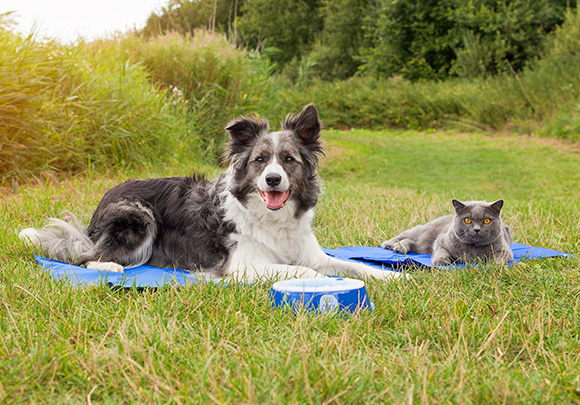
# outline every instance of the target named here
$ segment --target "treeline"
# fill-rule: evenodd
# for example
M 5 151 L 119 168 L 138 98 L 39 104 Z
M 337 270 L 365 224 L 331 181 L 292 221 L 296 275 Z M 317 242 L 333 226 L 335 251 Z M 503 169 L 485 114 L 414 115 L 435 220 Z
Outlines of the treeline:
M 322 31 L 309 35 L 314 39 L 302 54 L 299 48 L 306 45 L 298 41 L 296 55 L 284 61 L 282 52 L 273 53 L 268 41 L 256 36 L 261 52 L 234 45 L 232 38 L 244 40 L 243 17 L 250 21 L 247 7 L 251 0 L 220 10 L 225 3 L 215 2 L 206 12 L 215 32 L 197 28 L 194 32 L 147 35 L 132 32 L 87 43 L 81 41 L 67 45 L 18 34 L 4 15 L 0 14 L 0 186 L 46 172 L 79 172 L 87 169 L 187 163 L 193 167 L 218 163 L 227 134 L 223 129 L 231 118 L 241 115 L 268 117 L 273 125 L 289 113 L 299 111 L 306 103 L 315 102 L 327 127 L 380 129 L 401 128 L 422 130 L 430 128 L 456 128 L 480 131 L 515 131 L 580 141 L 580 8 L 564 11 L 564 22 L 547 35 L 539 57 L 528 56 L 527 62 L 520 64 L 506 56 L 503 66 L 498 58 L 497 73 L 489 71 L 481 77 L 450 77 L 445 80 L 409 80 L 409 70 L 391 74 L 376 72 L 360 62 L 361 50 L 354 56 L 345 53 L 336 55 L 356 61 L 355 78 L 327 80 L 323 77 L 341 77 L 336 70 L 321 71 L 322 57 L 315 60 L 312 55 L 324 43 L 322 34 L 327 31 L 326 18 L 322 18 Z M 292 28 L 281 27 L 276 40 L 300 27 L 298 18 Z M 447 75 L 457 75 L 458 62 L 453 62 Z M 276 57 L 277 68 L 287 74 L 275 74 L 271 58 Z M 293 84 L 288 76 L 294 67 L 298 75 Z M 211 5 L 202 0 L 191 4 L 196 7 Z M 331 66 L 336 69 L 349 65 L 345 63 Z M 276 9 L 282 15 L 290 10 Z M 309 15 L 304 8 L 303 19 Z
M 377 79 L 399 76 L 412 81 L 446 79 L 452 77 L 470 78 L 492 76 L 502 72 L 519 71 L 539 58 L 542 53 L 548 34 L 563 22 L 566 9 L 576 8 L 577 0 L 418 0 L 413 2 L 401 0 L 172 0 L 161 11 L 150 16 L 142 33 L 147 37 L 162 35 L 169 32 L 192 33 L 200 27 L 225 32 L 231 40 L 249 49 L 258 49 L 276 63 L 278 70 L 293 80 L 316 77 L 325 80 L 345 79 L 358 74 Z

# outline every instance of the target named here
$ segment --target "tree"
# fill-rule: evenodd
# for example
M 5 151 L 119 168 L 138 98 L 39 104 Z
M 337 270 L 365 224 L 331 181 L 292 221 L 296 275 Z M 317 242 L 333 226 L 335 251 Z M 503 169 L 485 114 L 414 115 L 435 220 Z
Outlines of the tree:
M 441 0 L 418 0 L 414 2 L 403 0 L 378 0 L 372 14 L 368 14 L 363 25 L 368 45 L 361 53 L 363 67 L 370 75 L 386 77 L 399 74 L 411 80 L 428 79 L 443 79 L 450 75 L 475 76 L 494 74 L 509 68 L 509 62 L 517 71 L 539 56 L 547 34 L 563 21 L 564 0 Z M 576 1 L 569 1 L 570 6 L 576 6 Z
M 433 79 L 445 77 L 450 69 L 454 54 L 453 48 L 459 42 L 451 35 L 454 24 L 449 11 L 453 7 L 455 0 L 419 0 L 412 2 L 404 0 L 379 0 L 364 20 L 363 28 L 368 45 L 361 52 L 362 67 L 370 75 L 387 77 L 399 74 L 412 80 L 419 79 Z
M 370 7 L 374 4 L 374 0 L 324 0 L 321 10 L 324 25 L 313 47 L 310 57 L 316 64 L 315 70 L 318 76 L 323 79 L 345 79 L 354 75 L 357 71 L 360 64 L 359 57 L 359 51 L 363 45 L 364 37 L 362 29 L 363 21 L 368 12 Z
M 234 26 L 235 20 L 239 13 L 244 0 L 170 0 L 167 6 L 162 8 L 161 12 L 158 14 L 154 12 L 148 19 L 143 31 L 144 36 L 155 36 L 165 34 L 169 32 L 188 33 L 192 33 L 199 28 L 204 28 L 214 30 L 231 34 L 235 30 Z
M 246 0 L 241 11 L 241 16 L 238 20 L 238 27 L 242 42 L 246 47 L 255 48 L 261 48 L 266 47 L 273 48 L 277 51 L 271 56 L 274 62 L 283 65 L 306 54 L 310 49 L 317 33 L 321 31 L 323 22 L 320 14 L 321 0 Z
M 512 68 L 519 70 L 540 56 L 546 35 L 562 23 L 565 9 L 576 7 L 576 0 L 308 0 L 172 0 L 159 14 L 152 14 L 143 32 L 147 35 L 157 35 L 171 31 L 190 34 L 197 28 L 206 27 L 228 33 L 239 45 L 268 52 L 269 56 L 287 76 L 296 78 L 314 75 L 326 80 L 345 79 L 359 72 L 374 77 L 387 77 L 399 75 L 411 80 L 438 80 L 453 76 L 470 77 L 492 75 Z

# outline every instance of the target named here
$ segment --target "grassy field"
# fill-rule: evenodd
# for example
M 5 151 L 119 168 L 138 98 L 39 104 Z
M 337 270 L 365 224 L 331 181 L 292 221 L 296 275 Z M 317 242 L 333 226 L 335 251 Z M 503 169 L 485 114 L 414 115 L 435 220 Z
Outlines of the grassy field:
M 411 269 L 413 280 L 393 283 L 371 282 L 366 286 L 376 309 L 346 319 L 271 311 L 268 301 L 269 282 L 249 287 L 200 285 L 144 291 L 112 289 L 105 285 L 74 289 L 39 270 L 30 253 L 16 239 L 19 228 L 42 225 L 47 216 L 60 216 L 63 210 L 72 210 L 86 223 L 105 189 L 126 178 L 189 173 L 193 168 L 169 165 L 140 172 L 89 173 L 16 189 L 2 189 L 0 201 L 0 402 L 77 402 L 100 403 L 139 402 L 263 403 L 492 402 L 531 402 L 576 403 L 580 401 L 580 262 L 577 258 L 534 261 L 511 267 L 493 265 L 450 271 Z M 580 254 L 580 152 L 575 144 L 539 138 L 428 133 L 351 131 L 326 131 L 327 155 L 321 170 L 326 183 L 314 226 L 322 246 L 333 247 L 344 245 L 376 245 L 406 228 L 451 211 L 450 199 L 506 199 L 504 219 L 512 228 L 516 241 Z M 217 174 L 218 168 L 204 168 L 210 174 Z

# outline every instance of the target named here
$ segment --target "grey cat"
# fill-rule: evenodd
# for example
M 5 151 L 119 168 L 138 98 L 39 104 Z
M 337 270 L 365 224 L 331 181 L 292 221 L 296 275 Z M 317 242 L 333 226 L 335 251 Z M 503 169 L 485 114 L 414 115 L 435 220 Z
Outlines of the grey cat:
M 490 203 L 483 201 L 477 201 L 463 202 L 453 199 L 452 203 L 455 209 L 455 214 L 447 215 L 405 231 L 392 239 L 383 242 L 382 247 L 403 254 L 409 253 L 432 254 L 432 265 L 441 265 L 456 262 L 468 262 L 476 260 L 491 260 L 503 263 L 513 260 L 513 254 L 511 249 L 512 237 L 509 226 L 503 224 L 501 218 L 501 209 L 505 201 L 501 200 Z

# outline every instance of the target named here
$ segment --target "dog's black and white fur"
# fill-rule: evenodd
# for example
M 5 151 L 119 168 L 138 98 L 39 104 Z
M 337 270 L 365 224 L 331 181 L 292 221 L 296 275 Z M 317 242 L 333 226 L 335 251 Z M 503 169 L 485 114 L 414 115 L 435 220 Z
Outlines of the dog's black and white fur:
M 384 278 L 397 278 L 400 273 L 375 269 L 357 263 L 345 262 L 329 257 L 321 250 L 312 230 L 314 212 L 321 186 L 317 172 L 318 158 L 323 153 L 320 138 L 321 125 L 315 105 L 308 105 L 296 116 L 288 116 L 280 132 L 270 132 L 267 121 L 242 118 L 231 122 L 226 129 L 232 137 L 225 154 L 230 162 L 229 168 L 216 179 L 210 180 L 200 176 L 131 180 L 118 185 L 107 192 L 97 207 L 89 226 L 85 229 L 75 220 L 68 222 L 54 219 L 43 229 L 25 229 L 19 234 L 22 240 L 33 244 L 47 255 L 68 262 L 108 271 L 123 271 L 123 267 L 131 267 L 147 263 L 159 267 L 199 270 L 219 278 L 252 281 L 262 277 L 289 278 L 299 277 L 307 278 L 331 275 Z

